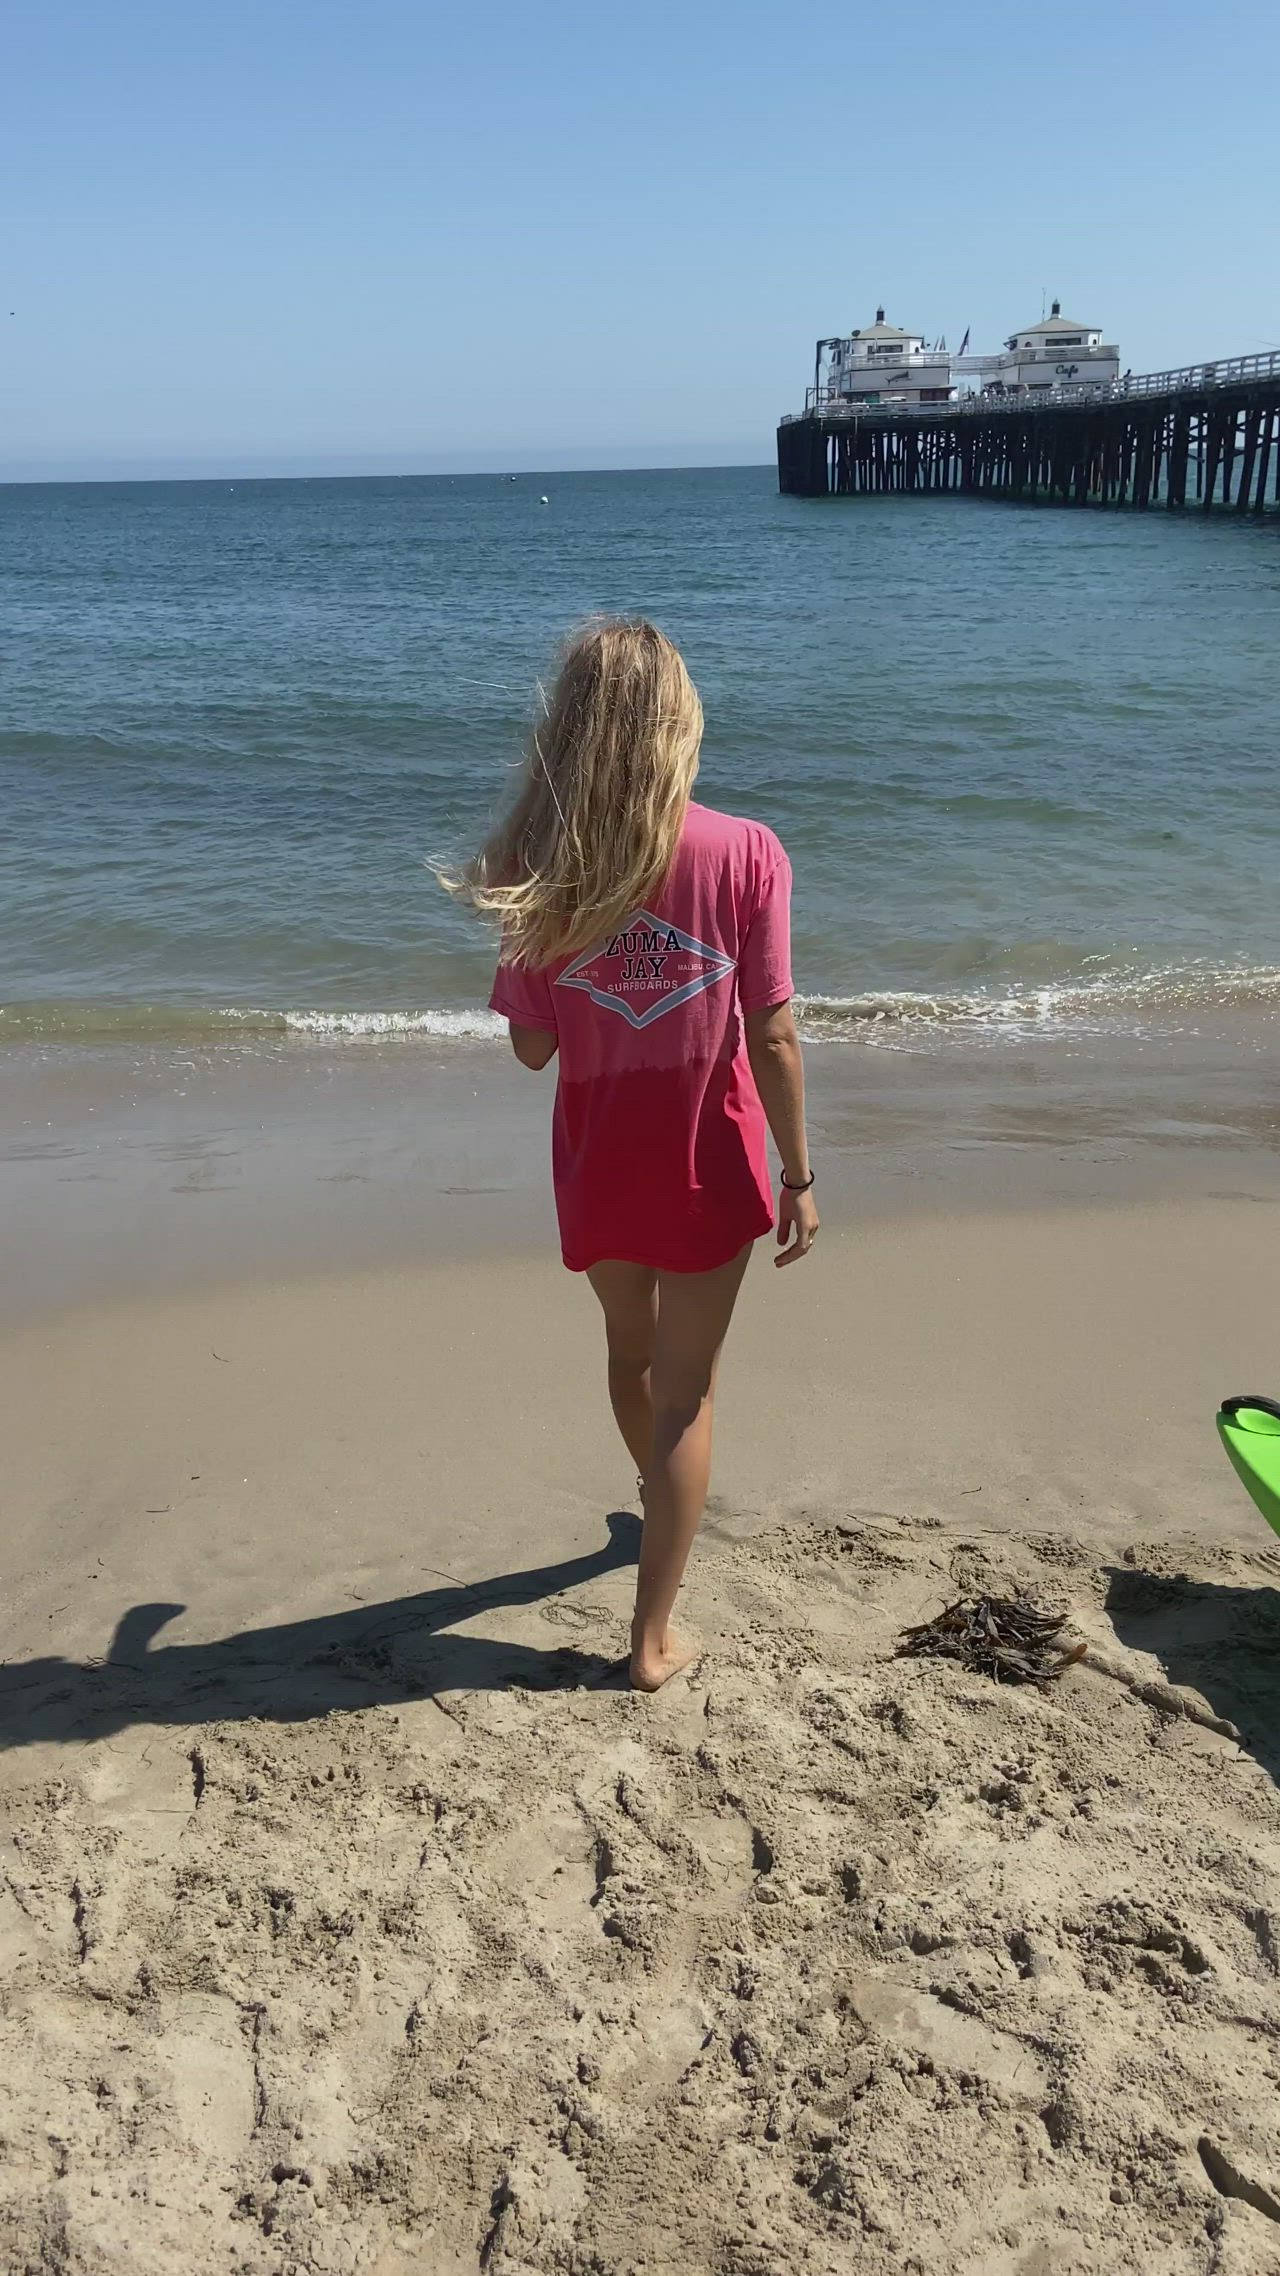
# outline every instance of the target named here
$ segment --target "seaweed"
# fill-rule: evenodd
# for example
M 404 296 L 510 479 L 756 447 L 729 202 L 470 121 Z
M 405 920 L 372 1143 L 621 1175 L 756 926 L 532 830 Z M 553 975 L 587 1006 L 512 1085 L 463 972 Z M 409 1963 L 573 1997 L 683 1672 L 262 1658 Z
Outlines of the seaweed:
M 895 1656 L 950 1658 L 999 1682 L 1032 1683 L 1044 1687 L 1086 1656 L 1084 1643 L 1068 1649 L 1057 1641 L 1067 1621 L 1066 1613 L 1044 1613 L 1024 1599 L 984 1595 L 972 1600 L 957 1600 L 927 1622 L 903 1630 Z

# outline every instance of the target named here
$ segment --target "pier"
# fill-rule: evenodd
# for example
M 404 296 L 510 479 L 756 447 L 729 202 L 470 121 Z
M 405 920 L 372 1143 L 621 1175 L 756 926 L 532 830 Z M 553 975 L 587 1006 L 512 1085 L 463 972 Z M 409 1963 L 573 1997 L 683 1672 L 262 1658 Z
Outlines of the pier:
M 944 493 L 1066 505 L 1195 506 L 1255 514 L 1280 505 L 1280 352 L 1232 358 L 1123 380 L 1102 388 L 1044 387 L 1022 396 L 977 394 L 935 405 L 902 406 L 809 400 L 803 413 L 782 418 L 776 435 L 780 492 L 808 497 Z

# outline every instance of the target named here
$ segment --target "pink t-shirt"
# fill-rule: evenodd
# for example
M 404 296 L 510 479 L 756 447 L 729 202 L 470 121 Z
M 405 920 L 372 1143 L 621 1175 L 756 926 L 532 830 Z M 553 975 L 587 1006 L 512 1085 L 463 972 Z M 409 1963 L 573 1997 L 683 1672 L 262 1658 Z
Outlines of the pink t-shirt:
M 774 1223 L 764 1115 L 746 1054 L 741 1014 L 786 1002 L 792 993 L 789 938 L 790 866 L 779 840 L 766 827 L 691 804 L 670 875 L 661 891 L 598 948 L 536 971 L 500 964 L 491 1007 L 514 1023 L 557 1035 L 559 1074 L 553 1128 L 553 1172 L 565 1265 L 581 1271 L 603 1260 L 633 1261 L 663 1270 L 695 1272 L 722 1266 Z

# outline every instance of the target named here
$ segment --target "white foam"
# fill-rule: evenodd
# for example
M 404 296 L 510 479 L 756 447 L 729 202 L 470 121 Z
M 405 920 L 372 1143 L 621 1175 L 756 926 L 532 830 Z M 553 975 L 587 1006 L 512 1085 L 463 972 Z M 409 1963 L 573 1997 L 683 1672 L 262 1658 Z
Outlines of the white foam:
M 871 993 L 858 997 L 796 996 L 795 1009 L 803 1029 L 816 1038 L 916 1025 L 990 1029 L 1009 1034 L 1051 1026 L 1076 1029 L 1150 1013 L 1165 1017 L 1213 1009 L 1273 1009 L 1280 1001 L 1280 969 L 1188 965 L 1140 973 L 1106 969 L 1075 978 L 1011 988 L 999 993 L 977 989 L 952 995 L 931 995 L 914 991 Z M 1105 960 L 1090 957 L 1084 961 L 1097 966 Z
M 426 1035 L 455 1040 L 494 1040 L 506 1035 L 506 1021 L 489 1010 L 446 1010 L 346 1012 L 290 1009 L 278 1015 L 287 1031 L 319 1037 L 348 1037 L 389 1038 Z

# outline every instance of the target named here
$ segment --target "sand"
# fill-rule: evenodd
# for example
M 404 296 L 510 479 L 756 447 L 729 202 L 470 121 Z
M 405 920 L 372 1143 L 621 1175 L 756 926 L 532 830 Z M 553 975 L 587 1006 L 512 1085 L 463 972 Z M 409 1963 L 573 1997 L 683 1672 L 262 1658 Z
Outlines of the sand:
M 84 1091 L 82 1124 L 45 1089 L 4 1139 L 4 1586 L 0 1625 L 0 2261 L 4 2276 L 310 2276 L 943 2276 L 1262 2276 L 1280 2265 L 1280 1552 L 1215 1445 L 1212 1410 L 1228 1390 L 1274 1388 L 1275 1127 L 1256 1036 L 1179 1082 L 1158 1052 L 1104 1084 L 1100 1059 L 967 1059 L 961 1074 L 851 1051 L 816 1070 L 826 1228 L 811 1265 L 750 1274 L 725 1371 L 715 1489 L 684 1607 L 706 1648 L 688 1676 L 646 1701 L 619 1681 L 638 1535 L 629 1469 L 607 1421 L 591 1300 L 546 1253 L 538 1107 L 490 1061 L 373 1075 L 300 1060 L 269 1099 L 242 1074 L 193 1070 L 190 1097 Z M 1043 1694 L 895 1654 L 900 1631 L 958 1594 L 995 1586 L 1064 1610 L 1088 1658 Z
M 589 1300 L 549 1259 L 241 1283 L 95 1305 L 28 1322 L 5 1342 L 7 1539 L 0 1761 L 0 2264 L 6 2272 L 361 2272 L 361 2276 L 764 2276 L 1264 2272 L 1280 2265 L 1280 1553 L 1213 1443 L 1213 1404 L 1257 1373 L 1275 1323 L 1259 1272 L 1280 1194 L 1224 1197 L 832 1223 L 812 1267 L 751 1276 L 725 1379 L 719 1475 L 685 1608 L 707 1646 L 689 1676 L 648 1702 L 619 1683 L 638 1524 L 603 1410 Z M 958 1593 L 996 1585 L 1065 1609 L 1090 1658 L 1045 1694 L 894 1654 L 899 1631 Z
M 430 1634 L 404 1613 L 319 1648 L 339 1677 L 396 1701 L 302 1722 L 240 1713 L 91 1741 L 64 1772 L 10 1799 L 6 1828 L 3 2265 L 14 2270 L 184 2269 L 647 2272 L 1269 2270 L 1276 2266 L 1280 1888 L 1272 1750 L 1246 1747 L 1099 1672 L 1076 1670 L 1047 1696 L 892 1656 L 896 1626 L 951 1589 L 1018 1584 L 1072 1608 L 1076 1632 L 1137 1671 L 1152 1638 L 1176 1633 L 1211 1714 L 1273 1704 L 1280 1561 L 1271 1552 L 1134 1546 L 1097 1566 L 1063 1534 L 994 1537 L 889 1516 L 770 1531 L 699 1558 L 692 1605 L 716 1644 L 696 1671 L 651 1705 L 611 1687 L 594 1662 L 620 1635 L 626 1575 L 616 1567 L 537 1606 L 473 1614 L 466 1632 L 520 1643 L 543 1661 L 541 1685 L 410 1696 L 434 1679 Z

